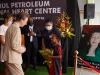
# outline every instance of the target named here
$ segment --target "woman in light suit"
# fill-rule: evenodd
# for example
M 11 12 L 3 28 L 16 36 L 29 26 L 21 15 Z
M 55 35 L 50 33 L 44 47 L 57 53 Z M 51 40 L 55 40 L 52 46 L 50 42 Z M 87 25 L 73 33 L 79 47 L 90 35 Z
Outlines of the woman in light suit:
M 8 29 L 6 33 L 5 41 L 4 50 L 3 58 L 5 65 L 5 69 L 6 67 L 5 71 L 5 75 L 24 75 L 21 65 L 22 63 L 22 52 L 23 54 L 26 50 L 26 48 L 25 47 L 21 45 L 21 34 L 20 27 L 22 27 L 27 24 L 28 19 L 29 15 L 23 12 L 22 12 L 18 14 L 17 13 L 16 20 Z

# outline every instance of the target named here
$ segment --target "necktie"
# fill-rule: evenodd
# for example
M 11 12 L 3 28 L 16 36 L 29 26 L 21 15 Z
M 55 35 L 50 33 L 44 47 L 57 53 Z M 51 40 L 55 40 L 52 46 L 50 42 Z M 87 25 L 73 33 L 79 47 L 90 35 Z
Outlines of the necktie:
M 30 42 L 34 41 L 33 40 L 33 36 L 30 36 Z M 33 30 L 33 28 L 31 26 L 30 29 L 31 33 Z

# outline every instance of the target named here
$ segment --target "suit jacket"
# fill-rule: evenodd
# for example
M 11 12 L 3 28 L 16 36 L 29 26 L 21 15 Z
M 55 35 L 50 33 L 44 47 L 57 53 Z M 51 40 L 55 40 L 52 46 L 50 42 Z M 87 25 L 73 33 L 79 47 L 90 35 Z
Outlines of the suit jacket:
M 13 50 L 22 50 L 21 41 L 21 32 L 18 24 L 16 22 L 12 24 L 8 29 L 5 36 L 5 40 L 4 51 L 3 57 L 4 61 L 8 61 L 6 62 L 11 63 L 22 64 L 22 58 L 21 54 L 20 54 L 17 52 Z
M 28 35 L 30 31 L 29 29 L 29 25 L 24 26 L 21 30 L 22 30 L 22 34 L 24 34 L 25 42 L 25 46 L 27 47 L 29 45 L 30 41 L 30 36 Z M 36 36 L 33 36 L 33 41 L 32 41 L 35 48 L 38 48 L 38 38 L 40 35 L 40 33 L 38 29 L 34 26 L 33 27 L 33 32 L 36 33 Z

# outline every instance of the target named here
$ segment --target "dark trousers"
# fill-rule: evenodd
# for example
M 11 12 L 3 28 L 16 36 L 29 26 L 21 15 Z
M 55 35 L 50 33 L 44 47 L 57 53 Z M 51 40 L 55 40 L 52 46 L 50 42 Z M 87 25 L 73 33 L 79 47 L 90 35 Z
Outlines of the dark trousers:
M 36 63 L 37 59 L 36 58 L 38 57 L 36 57 L 38 49 L 34 47 L 33 43 L 31 43 L 27 45 L 26 48 L 26 68 L 29 68 L 31 62 L 32 62 L 33 68 L 37 66 L 37 61 Z

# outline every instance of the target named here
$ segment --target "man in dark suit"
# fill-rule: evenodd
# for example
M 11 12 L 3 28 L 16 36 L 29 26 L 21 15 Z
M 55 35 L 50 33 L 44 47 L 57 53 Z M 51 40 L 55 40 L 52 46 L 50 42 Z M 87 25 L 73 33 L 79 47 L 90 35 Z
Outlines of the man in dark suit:
M 31 58 L 33 67 L 34 70 L 38 70 L 37 65 L 36 59 L 36 55 L 38 50 L 38 38 L 36 38 L 40 36 L 40 34 L 37 28 L 34 26 L 32 18 L 30 18 L 27 25 L 22 28 L 22 32 L 24 35 L 25 42 L 26 50 L 26 57 L 25 55 L 26 59 L 25 57 L 26 61 L 26 66 L 24 70 L 24 71 L 28 71 L 30 64 L 31 61 L 30 60 Z

